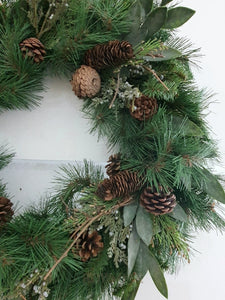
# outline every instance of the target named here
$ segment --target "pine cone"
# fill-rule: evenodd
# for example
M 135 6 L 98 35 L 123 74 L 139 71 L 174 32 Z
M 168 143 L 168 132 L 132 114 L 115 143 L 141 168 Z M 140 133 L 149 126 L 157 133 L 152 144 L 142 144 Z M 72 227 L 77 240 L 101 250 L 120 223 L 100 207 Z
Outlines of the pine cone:
M 31 57 L 34 61 L 35 63 L 39 63 L 43 61 L 44 60 L 44 56 L 46 53 L 44 45 L 36 38 L 31 37 L 31 38 L 26 39 L 22 42 L 19 45 L 24 57 Z
M 146 187 L 140 197 L 140 202 L 143 207 L 150 213 L 156 216 L 161 215 L 163 215 L 172 212 L 174 208 L 176 205 L 176 196 L 172 193 L 172 189 L 167 192 L 161 187 L 159 187 L 159 191 L 157 191 L 155 187 Z
M 144 95 L 143 95 L 140 97 L 135 99 L 134 103 L 135 104 L 130 107 L 130 112 L 131 116 L 141 121 L 146 120 L 147 120 L 154 115 L 157 111 L 158 107 L 157 100 L 154 98 L 150 98 Z
M 13 204 L 12 203 L 10 200 L 4 197 L 0 197 L 0 227 L 2 226 L 9 221 L 12 217 L 14 213 L 14 212 L 11 207 L 12 207 Z
M 100 70 L 106 68 L 110 66 L 117 66 L 122 64 L 130 59 L 134 57 L 132 45 L 129 42 L 125 41 L 114 40 L 104 44 L 99 44 L 94 47 L 94 48 L 88 50 L 85 54 L 85 64 L 90 66 L 96 69 L 96 70 Z
M 73 88 L 74 93 L 79 97 L 87 97 L 91 98 L 95 96 L 100 90 L 101 86 L 101 80 L 99 75 L 96 70 L 88 66 L 83 65 L 75 72 L 71 81 L 71 84 Z
M 111 177 L 117 174 L 120 170 L 120 154 L 118 153 L 119 154 L 112 155 L 109 157 L 108 164 L 105 166 L 107 175 L 110 177 Z
M 90 234 L 87 230 L 86 233 L 85 231 L 77 242 L 76 247 L 79 251 L 79 255 L 84 262 L 88 260 L 92 257 L 96 257 L 101 250 L 103 249 L 104 245 L 102 241 L 102 236 L 97 233 L 99 232 L 95 231 L 91 233 Z
M 136 191 L 140 188 L 140 180 L 138 177 L 137 173 L 124 170 L 126 171 L 121 171 L 119 172 L 115 175 L 108 179 L 103 180 L 99 185 L 96 193 L 98 197 L 99 197 L 107 201 L 111 200 L 118 197 L 125 196 L 126 196 Z

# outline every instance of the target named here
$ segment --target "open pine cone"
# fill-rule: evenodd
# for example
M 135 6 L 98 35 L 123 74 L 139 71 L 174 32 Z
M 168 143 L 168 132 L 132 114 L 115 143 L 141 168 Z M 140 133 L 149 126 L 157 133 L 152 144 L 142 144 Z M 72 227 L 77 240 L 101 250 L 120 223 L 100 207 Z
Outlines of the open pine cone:
M 96 192 L 97 196 L 105 200 L 105 201 L 109 201 L 115 198 L 123 196 L 126 196 L 136 191 L 140 188 L 140 180 L 137 174 L 138 173 L 127 171 L 129 170 L 124 170 L 126 171 L 121 171 L 116 174 L 108 179 L 104 179 L 98 186 L 98 188 Z
M 19 45 L 24 57 L 29 57 L 33 59 L 35 63 L 39 63 L 43 61 L 44 60 L 44 56 L 46 53 L 44 45 L 36 38 L 30 37 L 32 38 L 28 38 L 21 42 L 20 45 Z
M 88 50 L 85 54 L 85 64 L 92 67 L 97 70 L 100 70 L 106 68 L 110 66 L 118 66 L 124 63 L 130 59 L 134 57 L 132 45 L 127 41 L 112 40 L 114 41 L 109 41 L 108 43 L 96 45 L 94 48 Z
M 100 90 L 101 86 L 101 80 L 99 75 L 96 70 L 88 66 L 83 65 L 78 69 L 76 70 L 71 81 L 71 84 L 73 88 L 74 93 L 79 97 L 84 98 L 82 97 L 87 97 L 91 98 L 95 96 Z
M 12 217 L 14 213 L 14 211 L 12 209 L 13 204 L 12 203 L 10 200 L 4 197 L 0 197 L 0 227 L 4 225 L 8 222 L 9 222 Z
M 96 257 L 101 250 L 103 249 L 104 245 L 102 241 L 102 236 L 97 233 L 99 232 L 95 231 L 91 232 L 93 233 L 89 233 L 87 230 L 86 233 L 85 231 L 77 242 L 76 247 L 79 251 L 79 255 L 84 262 L 88 260 L 93 257 Z
M 150 98 L 144 95 L 143 95 L 140 97 L 135 99 L 133 104 L 130 108 L 130 112 L 131 116 L 141 121 L 146 120 L 147 120 L 154 115 L 157 111 L 158 107 L 157 100 L 154 98 Z
M 107 175 L 110 177 L 114 176 L 115 175 L 120 171 L 120 154 L 118 153 L 113 155 L 112 155 L 109 157 L 108 164 L 105 166 Z
M 176 197 L 172 192 L 172 190 L 168 190 L 168 192 L 167 192 L 160 186 L 158 190 L 154 187 L 146 187 L 140 197 L 140 202 L 143 207 L 150 213 L 156 216 L 161 215 L 163 215 L 172 212 L 177 203 L 176 202 Z

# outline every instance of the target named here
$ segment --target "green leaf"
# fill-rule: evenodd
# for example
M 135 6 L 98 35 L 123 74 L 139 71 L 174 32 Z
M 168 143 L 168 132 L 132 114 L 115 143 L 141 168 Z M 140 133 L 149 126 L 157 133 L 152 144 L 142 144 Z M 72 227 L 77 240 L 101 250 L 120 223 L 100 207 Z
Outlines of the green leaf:
M 149 61 L 153 62 L 164 61 L 172 59 L 175 59 L 182 56 L 182 53 L 179 51 L 175 49 L 167 47 L 169 48 L 166 49 L 153 51 L 148 54 L 148 56 L 143 57 Z
M 188 119 L 185 119 L 177 115 L 173 115 L 172 123 L 174 127 L 174 129 L 178 128 L 182 128 L 181 134 L 182 134 L 185 136 L 189 136 L 202 137 L 204 134 L 201 129 L 201 128 L 196 125 L 195 123 Z
M 159 7 L 155 9 L 148 15 L 148 16 L 143 25 L 141 29 L 144 31 L 146 30 L 146 40 L 148 39 L 154 34 L 160 30 L 163 26 L 166 20 L 167 16 L 167 8 L 165 7 Z
M 145 244 L 141 241 L 140 243 L 139 250 L 135 265 L 135 269 L 134 269 L 139 279 L 142 279 L 145 275 L 148 270 L 149 270 L 151 276 L 156 286 L 159 291 L 164 297 L 168 298 L 168 291 L 164 275 L 157 260 Z
M 126 227 L 131 224 L 131 223 L 135 217 L 137 211 L 138 203 L 136 202 L 132 202 L 132 203 L 124 207 L 123 212 L 124 226 Z
M 134 270 L 136 274 L 140 280 L 144 277 L 147 272 L 149 268 L 148 269 L 149 252 L 148 248 L 141 240 L 140 242 L 139 249 L 135 265 Z
M 129 238 L 128 245 L 128 277 L 129 277 L 134 267 L 139 250 L 140 242 L 141 241 L 139 236 L 137 233 L 135 226 L 134 226 L 130 236 Z
M 146 15 L 147 15 L 151 12 L 153 5 L 153 0 L 140 0 L 141 3 L 143 8 L 144 8 Z
M 165 22 L 164 28 L 169 29 L 173 29 L 179 27 L 185 23 L 194 15 L 195 11 L 189 8 L 185 7 L 178 7 L 168 10 L 168 13 L 166 23 Z
M 172 217 L 177 220 L 187 223 L 188 222 L 188 218 L 187 215 L 182 207 L 178 204 L 177 204 L 173 211 L 169 214 Z
M 162 6 L 164 6 L 168 4 L 174 0 L 162 0 L 161 5 Z
M 149 252 L 149 256 L 148 261 L 149 271 L 154 283 L 159 291 L 164 297 L 168 298 L 168 290 L 165 278 L 163 273 L 157 260 L 153 254 L 148 250 Z
M 202 170 L 206 178 L 204 186 L 204 189 L 207 194 L 214 199 L 224 204 L 225 204 L 225 194 L 224 190 L 222 186 L 215 175 L 208 171 L 207 169 L 203 168 L 203 170 Z
M 136 226 L 138 235 L 140 236 L 143 241 L 147 246 L 150 244 L 153 234 L 153 226 L 151 217 L 149 213 L 141 206 L 139 206 L 136 217 Z

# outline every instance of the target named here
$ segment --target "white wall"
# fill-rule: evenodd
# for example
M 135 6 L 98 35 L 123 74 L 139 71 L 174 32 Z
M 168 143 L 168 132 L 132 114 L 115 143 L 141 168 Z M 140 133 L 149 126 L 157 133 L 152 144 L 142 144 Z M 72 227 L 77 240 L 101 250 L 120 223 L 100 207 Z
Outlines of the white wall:
M 22 111 L 11 111 L 0 115 L 0 143 L 7 142 L 17 153 L 16 158 L 13 163 L 2 171 L 0 175 L 8 184 L 9 191 L 16 196 L 12 200 L 22 206 L 37 200 L 50 187 L 56 166 L 67 160 L 73 161 L 85 158 L 91 159 L 97 162 L 105 162 L 108 156 L 106 147 L 103 142 L 97 143 L 96 137 L 88 135 L 89 126 L 80 113 L 81 101 L 75 97 L 68 82 L 60 79 L 47 79 L 46 84 L 48 88 L 40 107 L 30 112 Z M 211 104 L 209 108 L 210 113 L 207 117 L 210 125 L 218 140 L 218 144 L 221 154 L 221 164 L 217 169 L 224 174 L 225 150 L 225 122 L 224 117 L 225 105 L 224 72 L 225 68 L 224 51 L 224 36 L 223 31 L 225 27 L 225 2 L 221 0 L 184 0 L 181 4 L 197 10 L 196 15 L 186 24 L 180 30 L 182 36 L 188 36 L 197 47 L 202 47 L 202 53 L 206 55 L 201 59 L 202 70 L 195 72 L 197 81 L 201 87 L 206 87 L 218 93 L 215 98 L 219 102 Z M 169 288 L 169 300 L 221 300 L 225 298 L 224 280 L 225 276 L 225 237 L 212 231 L 210 234 L 202 233 L 196 239 L 194 246 L 200 253 L 196 253 L 190 264 L 182 268 L 176 276 L 166 276 Z M 148 275 L 144 280 L 138 293 L 137 300 L 158 300 L 162 299 L 152 283 Z

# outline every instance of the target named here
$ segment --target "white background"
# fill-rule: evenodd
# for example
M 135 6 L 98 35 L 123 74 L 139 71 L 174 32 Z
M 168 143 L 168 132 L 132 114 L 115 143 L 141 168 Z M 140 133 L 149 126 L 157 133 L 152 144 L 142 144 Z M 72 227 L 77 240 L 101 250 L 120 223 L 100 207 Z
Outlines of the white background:
M 8 184 L 8 189 L 14 196 L 13 201 L 19 203 L 19 206 L 25 206 L 29 203 L 36 201 L 51 187 L 55 169 L 65 161 L 81 160 L 84 158 L 91 159 L 96 162 L 105 162 L 108 156 L 106 147 L 104 142 L 97 143 L 97 138 L 88 134 L 89 127 L 79 110 L 82 102 L 73 95 L 69 81 L 54 78 L 46 80 L 47 89 L 40 107 L 32 111 L 14 111 L 6 112 L 0 116 L 0 144 L 7 143 L 17 154 L 15 160 L 6 168 L 0 174 Z M 221 164 L 215 169 L 224 174 L 225 152 L 225 122 L 224 118 L 225 104 L 225 78 L 224 74 L 225 66 L 224 56 L 225 2 L 221 0 L 184 0 L 181 5 L 190 7 L 198 11 L 188 23 L 181 27 L 180 35 L 189 37 L 196 47 L 202 47 L 202 52 L 205 56 L 201 60 L 201 70 L 194 70 L 197 81 L 200 87 L 205 87 L 217 93 L 215 97 L 216 103 L 211 104 L 207 112 L 211 112 L 207 117 L 211 128 L 217 138 L 219 149 L 221 153 Z M 167 276 L 170 300 L 225 300 L 225 289 L 224 285 L 225 271 L 225 240 L 224 235 L 214 233 L 201 233 L 197 236 L 194 246 L 200 253 L 196 253 L 190 264 L 181 268 L 177 275 Z M 156 290 L 150 278 L 146 276 L 137 295 L 137 300 L 158 300 L 163 299 Z

